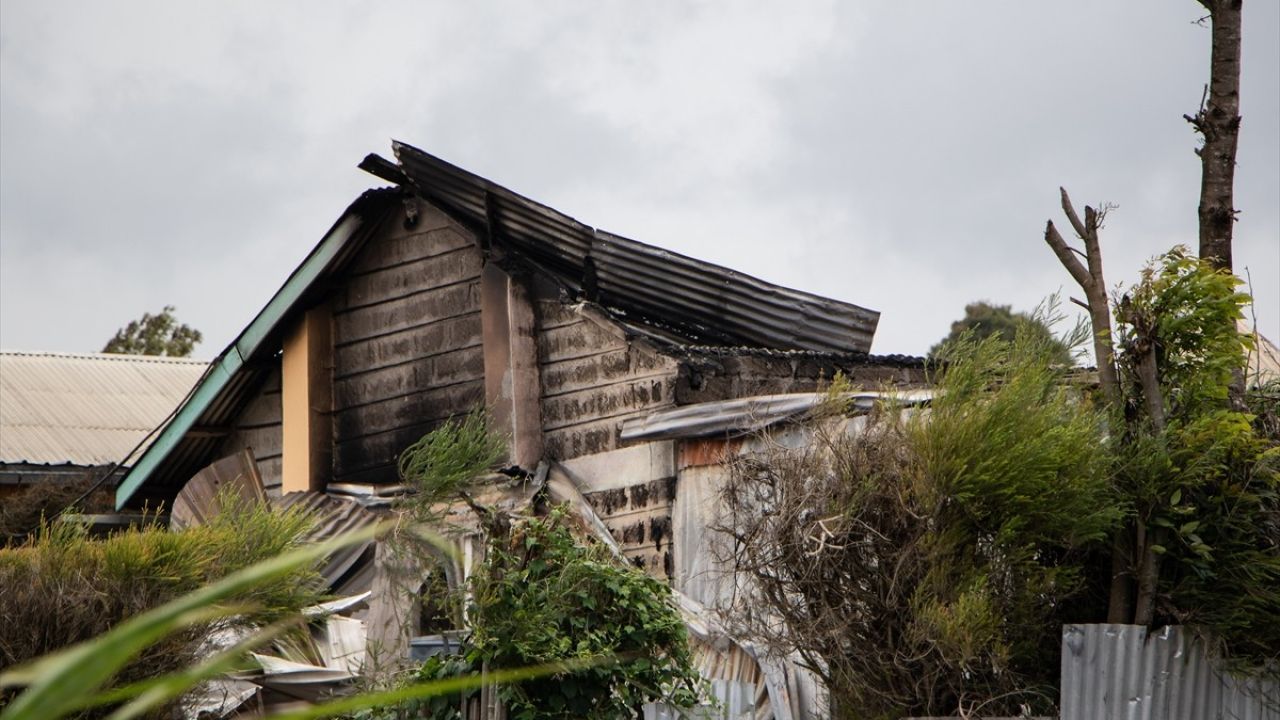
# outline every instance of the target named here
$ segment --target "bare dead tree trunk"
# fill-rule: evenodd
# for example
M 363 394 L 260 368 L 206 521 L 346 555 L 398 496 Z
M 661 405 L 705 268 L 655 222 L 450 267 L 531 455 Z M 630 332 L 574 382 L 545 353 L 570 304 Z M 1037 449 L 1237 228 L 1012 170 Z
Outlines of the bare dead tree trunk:
M 1199 255 L 1218 269 L 1233 271 L 1232 246 L 1233 229 L 1236 213 L 1233 197 L 1235 168 L 1241 119 L 1239 94 L 1242 38 L 1242 0 L 1199 0 L 1209 13 L 1212 33 L 1210 79 L 1206 94 L 1196 115 L 1183 117 L 1203 136 L 1203 145 L 1196 150 L 1202 165 L 1202 178 L 1199 208 Z M 1245 380 L 1243 367 L 1234 372 L 1229 391 L 1229 402 L 1235 411 L 1245 411 Z
M 1242 0 L 1199 0 L 1208 11 L 1212 28 L 1210 81 L 1206 98 L 1195 116 L 1184 116 L 1204 138 L 1203 146 L 1196 151 L 1202 162 L 1202 180 L 1199 210 L 1199 255 L 1218 268 L 1232 271 L 1232 234 L 1236 211 L 1233 202 L 1233 188 L 1240 122 L 1239 107 L 1239 86 L 1241 59 L 1241 42 Z
M 1087 267 L 1078 259 L 1079 251 L 1069 246 L 1050 219 L 1046 226 L 1045 241 L 1053 250 L 1063 265 L 1081 287 L 1086 297 L 1086 303 L 1072 298 L 1089 312 L 1092 328 L 1093 344 L 1102 393 L 1113 420 L 1123 417 L 1123 402 L 1115 360 L 1110 311 L 1104 278 L 1098 232 L 1100 221 L 1099 212 L 1086 205 L 1083 223 L 1064 188 L 1060 188 L 1062 208 L 1078 237 L 1084 242 Z M 1130 623 L 1134 608 L 1133 555 L 1133 527 L 1122 527 L 1113 536 L 1111 584 L 1109 598 L 1108 623 Z
M 1093 331 L 1093 343 L 1101 388 L 1106 401 L 1113 412 L 1122 411 L 1121 395 L 1113 348 L 1110 312 L 1106 290 L 1098 235 L 1099 215 L 1092 207 L 1085 206 L 1085 220 L 1082 224 L 1064 188 L 1060 188 L 1062 207 L 1078 237 L 1084 242 L 1086 250 L 1084 254 L 1088 267 L 1082 265 L 1077 256 L 1079 252 L 1068 245 L 1050 220 L 1046 225 L 1045 239 L 1064 266 L 1081 287 L 1086 297 L 1086 302 L 1080 303 L 1089 313 Z

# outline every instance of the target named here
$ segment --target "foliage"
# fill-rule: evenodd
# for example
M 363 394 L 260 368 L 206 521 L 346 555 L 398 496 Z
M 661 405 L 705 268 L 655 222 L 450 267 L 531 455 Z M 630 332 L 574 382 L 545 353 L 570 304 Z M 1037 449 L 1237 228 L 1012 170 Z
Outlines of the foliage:
M 1276 378 L 1251 388 L 1247 396 L 1248 411 L 1254 418 L 1253 424 L 1256 432 L 1264 439 L 1273 444 L 1280 445 L 1280 378 Z
M 233 647 L 170 673 L 102 692 L 101 685 L 131 663 L 137 655 L 180 634 L 219 619 L 233 619 L 247 607 L 235 600 L 301 573 L 335 550 L 369 539 L 381 528 L 373 527 L 263 560 L 125 621 L 105 633 L 83 643 L 49 654 L 30 664 L 0 672 L 0 688 L 25 687 L 0 713 L 2 720 L 51 720 L 75 713 L 115 707 L 111 717 L 126 720 L 154 712 L 203 681 L 240 666 L 247 652 L 265 643 L 298 618 L 293 617 L 259 630 Z M 364 712 L 372 708 L 468 690 L 486 682 L 513 682 L 590 667 L 591 663 L 569 662 L 552 665 L 494 672 L 484 677 L 470 675 L 342 698 L 274 716 L 279 720 L 304 720 Z
M 966 335 L 976 339 L 996 336 L 1010 342 L 1014 341 L 1019 331 L 1030 333 L 1047 342 L 1053 350 L 1054 361 L 1067 366 L 1072 364 L 1072 354 L 1067 343 L 1054 340 L 1052 329 L 1037 313 L 1014 312 L 1011 305 L 996 305 L 981 300 L 966 305 L 964 317 L 952 323 L 949 334 L 930 349 L 928 357 L 937 357 L 945 354 L 948 347 Z
M 1055 692 L 1058 629 L 1083 589 L 1086 552 L 1109 534 L 1119 517 L 1107 480 L 1103 416 L 1065 385 L 1052 337 L 1023 328 L 1011 342 L 994 335 L 980 340 L 966 333 L 945 348 L 932 407 L 927 413 L 910 413 L 891 405 L 846 425 L 838 417 L 812 427 L 815 441 L 796 450 L 770 443 L 766 452 L 737 463 L 722 495 L 726 514 L 721 527 L 731 540 L 730 559 L 750 580 L 740 588 L 728 615 L 741 632 L 781 651 L 797 650 L 828 685 L 836 717 L 883 718 L 976 711 L 1016 714 L 1021 704 L 1048 710 Z
M 497 690 L 513 720 L 572 718 L 608 720 L 635 716 L 641 704 L 660 700 L 684 708 L 697 704 L 700 681 L 692 663 L 684 626 L 665 585 L 635 568 L 620 563 L 599 543 L 582 544 L 575 538 L 564 509 L 555 507 L 545 518 L 533 518 L 514 525 L 509 536 L 490 538 L 486 561 L 471 578 L 468 619 L 473 633 L 458 654 L 431 659 L 415 675 L 416 680 L 452 678 L 460 673 L 567 662 L 586 663 L 584 668 L 504 686 Z M 376 717 L 404 717 L 422 714 L 434 718 L 458 718 L 457 699 L 437 699 L 416 705 L 386 708 Z
M 1116 444 L 1119 488 L 1135 517 L 1136 545 L 1146 552 L 1156 594 L 1156 622 L 1188 623 L 1206 631 L 1239 664 L 1280 672 L 1280 487 L 1280 444 L 1265 435 L 1266 417 L 1232 409 L 1228 398 L 1234 372 L 1243 366 L 1250 336 L 1238 334 L 1235 324 L 1249 298 L 1236 290 L 1240 280 L 1195 258 L 1180 246 L 1145 268 L 1140 282 L 1117 304 L 1119 366 L 1128 419 L 1124 441 Z M 1154 374 L 1164 423 L 1153 422 L 1144 402 L 1153 385 L 1143 385 L 1142 373 Z M 1141 364 L 1144 352 L 1155 360 L 1146 371 Z M 1259 413 L 1269 411 L 1263 402 L 1254 402 Z
M 1140 282 L 1121 298 L 1116 309 L 1120 372 L 1131 397 L 1141 394 L 1137 363 L 1149 344 L 1154 350 L 1158 381 L 1165 394 L 1165 412 L 1172 422 L 1182 421 L 1226 407 L 1233 372 L 1242 368 L 1253 337 L 1238 332 L 1237 322 L 1251 298 L 1235 289 L 1242 282 L 1229 272 L 1218 270 L 1189 254 L 1186 248 L 1179 245 L 1143 269 Z
M 124 354 L 181 357 L 189 357 L 195 347 L 203 338 L 201 332 L 185 324 L 178 324 L 174 314 L 175 306 L 165 306 L 159 314 L 144 313 L 141 319 L 132 321 L 118 332 L 104 347 L 102 352 Z
M 13 666 L 99 636 L 133 617 L 263 559 L 273 557 L 297 545 L 309 527 L 309 520 L 297 511 L 275 512 L 262 505 L 247 505 L 220 514 L 208 524 L 174 533 L 154 526 L 120 532 L 101 540 L 90 539 L 81 527 L 65 523 L 46 524 L 26 545 L 0 551 L 0 615 L 0 666 Z M 116 686 L 142 680 L 190 665 L 204 653 L 204 639 L 214 627 L 252 627 L 291 615 L 320 597 L 318 575 L 309 568 L 298 568 L 285 575 L 242 592 L 232 599 L 246 611 L 230 617 L 208 618 L 164 639 L 133 659 L 114 679 Z
M 494 466 L 505 454 L 506 448 L 504 439 L 488 430 L 486 413 L 481 409 L 475 409 L 460 419 L 451 418 L 439 427 L 427 433 L 419 440 L 400 454 L 398 466 L 400 477 L 418 491 L 418 505 L 422 506 L 456 497 L 466 484 Z

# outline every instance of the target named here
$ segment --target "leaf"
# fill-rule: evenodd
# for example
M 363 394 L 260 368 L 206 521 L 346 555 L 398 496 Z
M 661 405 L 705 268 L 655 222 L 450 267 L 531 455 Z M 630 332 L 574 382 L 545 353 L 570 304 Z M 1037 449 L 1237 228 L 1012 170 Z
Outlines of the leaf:
M 1180 487 L 1174 491 L 1170 498 L 1170 504 L 1175 506 L 1179 504 L 1182 498 L 1182 491 Z

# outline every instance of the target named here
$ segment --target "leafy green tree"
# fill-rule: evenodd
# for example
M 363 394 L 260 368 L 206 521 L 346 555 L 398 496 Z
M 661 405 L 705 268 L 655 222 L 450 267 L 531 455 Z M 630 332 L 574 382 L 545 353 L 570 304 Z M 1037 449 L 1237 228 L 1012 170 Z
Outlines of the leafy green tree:
M 941 341 L 930 349 L 929 357 L 937 357 L 945 352 L 947 347 L 956 342 L 962 335 L 970 334 L 977 339 L 995 336 L 1012 343 L 1020 329 L 1050 342 L 1053 361 L 1067 366 L 1072 364 L 1072 356 L 1066 345 L 1055 338 L 1053 332 L 1043 320 L 1031 314 L 1013 311 L 1011 305 L 997 305 L 984 301 L 978 301 L 966 305 L 964 317 L 951 325 L 950 333 Z
M 1137 590 L 1132 621 L 1138 624 L 1186 623 L 1208 630 L 1225 655 L 1239 663 L 1280 673 L 1280 527 L 1280 447 L 1253 424 L 1254 415 L 1235 409 L 1229 401 L 1234 374 L 1243 364 L 1250 337 L 1236 331 L 1236 322 L 1250 298 L 1237 290 L 1240 280 L 1211 260 L 1193 258 L 1186 248 L 1177 247 L 1145 268 L 1141 281 L 1116 303 L 1116 339 L 1123 419 L 1115 422 L 1122 429 L 1110 446 L 1116 458 L 1116 481 L 1126 505 L 1132 552 L 1127 561 L 1127 577 Z
M 140 320 L 131 321 L 127 326 L 119 330 L 103 349 L 104 353 L 181 357 L 189 357 L 194 347 L 203 337 L 201 332 L 185 324 L 179 324 L 174 316 L 175 306 L 165 306 L 160 314 L 145 313 Z

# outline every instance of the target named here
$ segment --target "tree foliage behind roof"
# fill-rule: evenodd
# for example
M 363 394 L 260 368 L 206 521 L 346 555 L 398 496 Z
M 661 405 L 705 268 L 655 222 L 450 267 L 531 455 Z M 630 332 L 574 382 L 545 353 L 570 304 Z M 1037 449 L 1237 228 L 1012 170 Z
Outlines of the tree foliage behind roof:
M 1012 343 L 1020 329 L 1033 334 L 1050 341 L 1050 345 L 1053 350 L 1053 359 L 1060 364 L 1068 365 L 1072 363 L 1071 351 L 1066 344 L 1055 339 L 1051 327 L 1036 313 L 1013 312 L 1011 305 L 998 305 L 983 301 L 976 301 L 965 306 L 964 318 L 952 323 L 949 334 L 930 349 L 928 355 L 936 358 L 964 334 L 968 333 L 979 339 L 995 336 Z
M 180 357 L 189 357 L 197 343 L 204 339 L 201 332 L 185 324 L 179 324 L 174 316 L 175 306 L 165 306 L 159 314 L 144 313 L 141 319 L 133 321 L 119 330 L 103 349 L 103 353 Z

